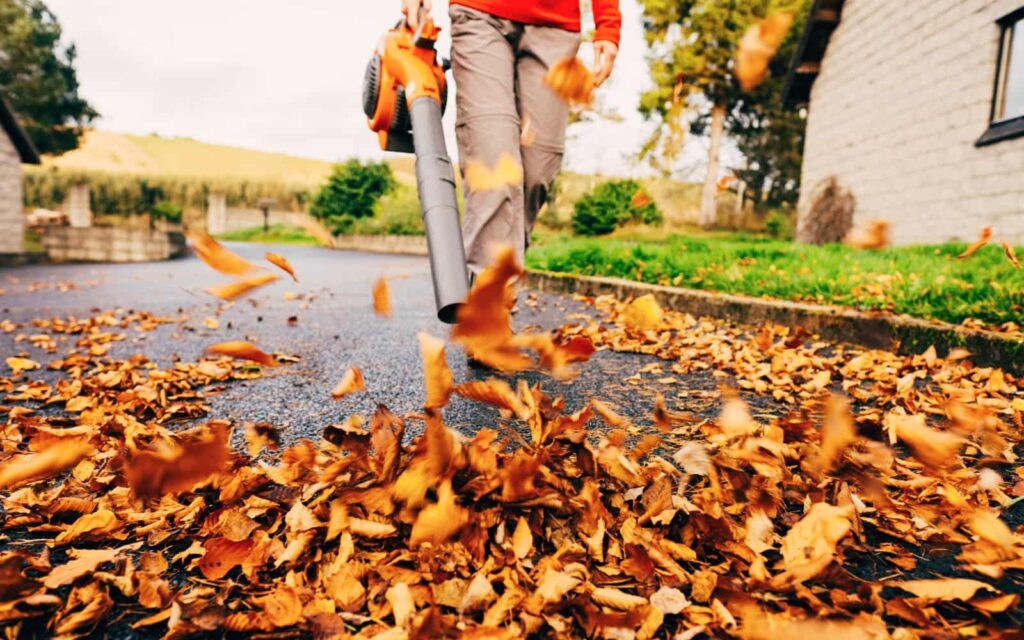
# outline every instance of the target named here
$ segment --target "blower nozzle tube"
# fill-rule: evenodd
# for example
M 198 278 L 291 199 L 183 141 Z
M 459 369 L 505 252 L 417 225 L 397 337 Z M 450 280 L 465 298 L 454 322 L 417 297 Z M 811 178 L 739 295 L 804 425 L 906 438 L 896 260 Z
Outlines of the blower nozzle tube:
M 415 150 L 417 179 L 439 321 L 454 324 L 458 308 L 465 301 L 468 294 L 468 274 L 457 203 L 455 177 L 443 134 L 441 106 L 428 96 L 413 100 L 409 108 Z

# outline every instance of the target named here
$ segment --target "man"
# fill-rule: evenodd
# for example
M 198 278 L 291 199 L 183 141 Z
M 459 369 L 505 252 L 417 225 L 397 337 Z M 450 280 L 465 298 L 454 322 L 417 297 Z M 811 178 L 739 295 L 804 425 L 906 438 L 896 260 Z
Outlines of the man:
M 513 245 L 521 263 L 532 229 L 562 163 L 570 107 L 544 83 L 549 68 L 561 60 L 576 55 L 580 42 L 580 0 L 450 0 L 453 74 L 457 90 L 457 141 L 463 168 L 471 161 L 494 170 L 502 156 L 509 155 L 522 166 L 523 182 L 497 189 L 472 191 L 467 188 L 463 229 L 468 266 L 474 274 L 489 264 L 492 247 Z M 592 0 L 596 29 L 594 38 L 596 86 L 604 82 L 611 74 L 618 51 L 621 17 L 617 0 Z M 413 30 L 417 27 L 420 7 L 430 11 L 432 0 L 403 0 L 403 12 Z

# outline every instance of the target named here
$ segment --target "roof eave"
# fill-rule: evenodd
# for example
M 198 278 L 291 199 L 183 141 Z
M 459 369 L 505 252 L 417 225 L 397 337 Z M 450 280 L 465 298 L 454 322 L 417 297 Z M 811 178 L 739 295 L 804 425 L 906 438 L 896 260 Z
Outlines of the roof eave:
M 11 140 L 19 154 L 21 162 L 27 164 L 41 164 L 40 156 L 36 148 L 15 117 L 14 113 L 4 97 L 0 94 L 0 126 L 6 133 Z
M 818 74 L 819 69 L 833 31 L 837 28 L 841 18 L 844 0 L 814 0 L 804 27 L 801 39 L 790 65 L 782 95 L 782 101 L 785 106 L 794 106 L 809 103 L 811 88 Z

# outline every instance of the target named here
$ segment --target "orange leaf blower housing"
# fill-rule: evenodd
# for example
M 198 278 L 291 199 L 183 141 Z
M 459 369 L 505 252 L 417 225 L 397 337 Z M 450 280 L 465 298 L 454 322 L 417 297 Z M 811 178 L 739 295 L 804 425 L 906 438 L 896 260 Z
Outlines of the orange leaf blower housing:
M 368 64 L 364 81 L 363 104 L 370 129 L 378 134 L 381 150 L 414 153 L 409 107 L 415 100 L 425 97 L 435 100 L 445 112 L 447 100 L 447 84 L 444 65 L 438 63 L 435 47 L 440 30 L 430 17 L 421 16 L 420 28 L 414 33 L 403 20 L 382 37 L 375 54 Z

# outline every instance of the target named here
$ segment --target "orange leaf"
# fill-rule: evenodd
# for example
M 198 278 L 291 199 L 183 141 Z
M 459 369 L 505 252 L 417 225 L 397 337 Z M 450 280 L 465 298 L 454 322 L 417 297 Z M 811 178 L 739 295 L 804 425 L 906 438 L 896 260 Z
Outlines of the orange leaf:
M 453 392 L 463 397 L 493 405 L 511 412 L 523 420 L 528 416 L 526 408 L 506 381 L 492 378 L 485 381 L 473 381 L 464 383 L 453 388 Z
M 287 259 L 278 254 L 267 252 L 264 258 L 287 273 L 291 276 L 293 280 L 297 282 L 298 280 L 293 268 Z
M 121 551 L 117 549 L 102 549 L 98 550 L 76 549 L 68 549 L 68 555 L 74 559 L 54 568 L 44 580 L 44 585 L 50 590 L 70 583 L 80 577 L 96 570 L 99 565 L 112 561 Z
M 631 201 L 631 206 L 637 209 L 641 209 L 652 203 L 650 196 L 643 190 L 641 189 L 636 191 Z
M 896 436 L 910 447 L 915 457 L 927 466 L 933 469 L 939 469 L 947 467 L 955 463 L 959 452 L 963 444 L 963 439 L 952 433 L 930 428 L 926 425 L 925 415 L 919 414 L 909 416 L 891 413 L 885 417 L 886 426 L 895 430 Z
M 452 387 L 453 377 L 446 360 L 444 342 L 428 334 L 421 332 L 418 336 L 423 362 L 426 391 L 426 399 L 423 405 L 427 408 L 441 408 L 447 405 Z
M 331 397 L 337 400 L 347 395 L 361 391 L 365 389 L 365 381 L 360 369 L 356 367 L 351 367 L 345 373 L 339 382 L 331 392 Z
M 458 532 L 466 523 L 469 518 L 469 512 L 464 508 L 456 504 L 450 480 L 445 480 L 437 489 L 438 502 L 425 507 L 419 514 L 410 532 L 409 546 L 414 547 L 426 542 L 437 545 L 445 542 Z
M 39 363 L 27 358 L 15 357 L 6 357 L 6 362 L 13 372 L 17 373 L 25 371 L 35 370 L 40 368 Z
M 735 59 L 735 75 L 742 89 L 748 92 L 761 84 L 767 76 L 769 64 L 788 33 L 794 21 L 794 15 L 790 12 L 781 12 L 770 16 L 748 28 L 740 42 Z
M 226 248 L 207 234 L 199 231 L 189 231 L 188 236 L 196 253 L 207 265 L 223 274 L 240 276 L 255 270 L 257 266 Z
M 1003 241 L 1002 244 L 1005 254 L 1008 259 L 1015 268 L 1020 269 L 1023 267 L 1017 256 L 1015 252 L 1013 247 L 1007 241 Z
M 895 582 L 889 583 L 922 598 L 945 601 L 952 600 L 958 600 L 967 601 L 974 597 L 977 592 L 983 589 L 999 594 L 995 588 L 986 583 L 977 580 L 962 578 L 940 578 Z
M 831 471 L 847 447 L 856 441 L 857 433 L 849 403 L 845 398 L 832 394 L 825 403 L 825 415 L 818 461 L 818 471 L 823 472 Z
M 626 305 L 622 311 L 622 320 L 627 327 L 639 331 L 657 330 L 663 319 L 664 313 L 656 298 L 651 294 L 645 294 Z
M 94 447 L 84 438 L 59 438 L 47 448 L 37 453 L 17 455 L 6 459 L 0 466 L 0 489 L 9 489 L 28 483 L 52 478 L 75 465 L 94 452 Z
M 783 540 L 781 550 L 785 571 L 773 578 L 773 585 L 780 586 L 804 581 L 813 578 L 825 570 L 835 557 L 836 546 L 851 530 L 852 507 L 839 507 L 824 503 L 815 503 L 804 517 L 791 528 Z
M 101 539 L 120 529 L 122 524 L 115 514 L 107 509 L 99 509 L 93 513 L 82 515 L 57 536 L 54 540 L 59 543 L 65 543 L 84 538 L 95 539 Z
M 253 290 L 271 283 L 279 279 L 277 275 L 269 273 L 265 273 L 248 278 L 239 280 L 226 284 L 207 288 L 206 291 L 211 294 L 224 300 L 231 301 L 240 297 Z
M 207 352 L 216 355 L 221 355 L 255 362 L 270 367 L 280 366 L 280 364 L 274 357 L 262 351 L 253 344 L 246 341 L 234 341 L 230 342 L 220 343 L 208 347 Z
M 848 246 L 859 249 L 881 249 L 890 246 L 890 223 L 885 220 L 876 219 L 867 221 L 862 225 L 852 230 L 846 237 L 843 242 Z
M 475 192 L 500 190 L 510 186 L 518 186 L 522 184 L 523 176 L 522 167 L 509 153 L 502 153 L 493 171 L 481 162 L 471 161 L 467 163 L 464 177 L 470 191 Z
M 392 308 L 390 298 L 388 282 L 386 278 L 381 277 L 376 280 L 373 286 L 373 305 L 375 313 L 379 316 L 384 317 L 392 317 Z
M 255 541 L 251 538 L 238 541 L 234 541 L 223 538 L 213 538 L 206 541 L 204 545 L 205 552 L 198 562 L 198 566 L 202 574 L 209 580 L 217 580 L 222 578 L 233 568 L 246 562 L 249 558 L 255 545 Z
M 593 75 L 577 57 L 573 56 L 561 60 L 552 65 L 545 79 L 547 84 L 562 100 L 571 105 L 589 107 L 593 101 L 593 93 L 595 86 Z
M 966 250 L 957 257 L 958 260 L 964 260 L 975 254 L 980 249 L 988 244 L 992 236 L 992 228 L 988 226 L 982 229 L 979 240 L 969 246 Z
M 145 451 L 134 455 L 125 467 L 125 475 L 133 492 L 142 499 L 186 491 L 220 473 L 227 464 L 230 453 L 228 446 L 229 429 L 225 422 L 216 422 L 209 427 L 188 432 L 176 438 L 168 449 L 160 451 Z

